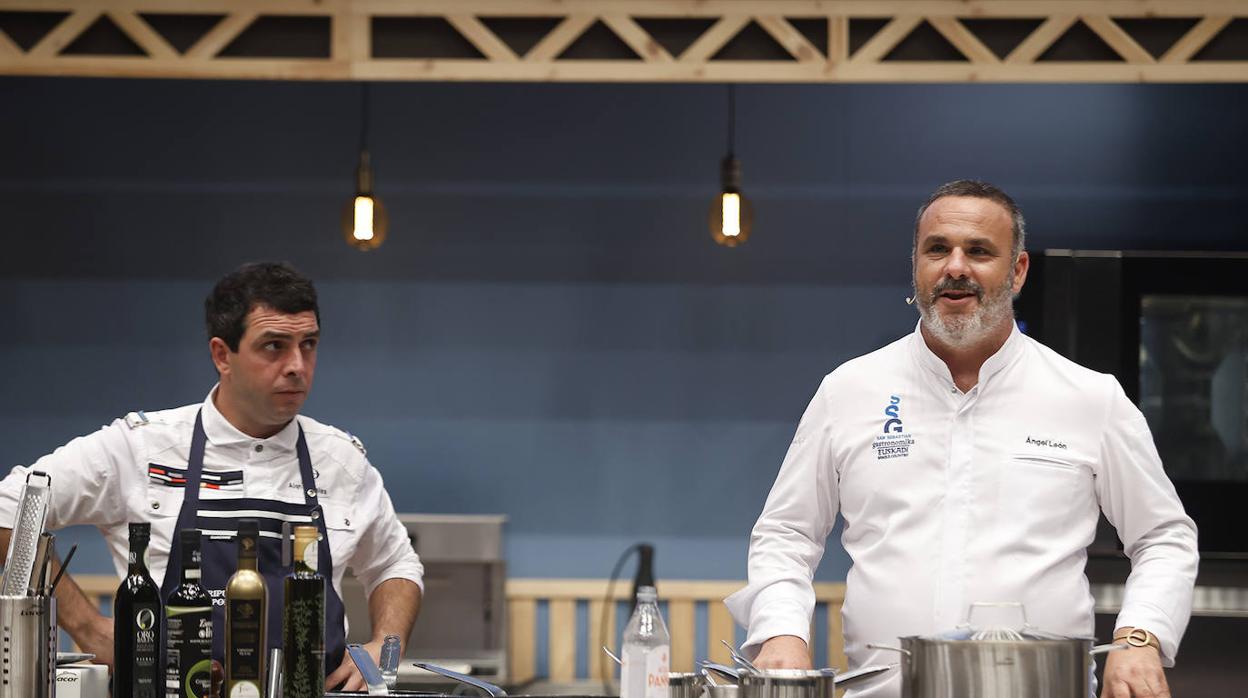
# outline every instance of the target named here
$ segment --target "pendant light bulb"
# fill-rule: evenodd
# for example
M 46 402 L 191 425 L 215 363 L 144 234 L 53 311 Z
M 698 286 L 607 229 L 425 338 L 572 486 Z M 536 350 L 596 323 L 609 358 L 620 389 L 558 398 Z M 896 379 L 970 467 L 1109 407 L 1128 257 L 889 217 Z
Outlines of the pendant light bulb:
M 709 228 L 713 239 L 719 244 L 728 247 L 735 247 L 744 243 L 749 238 L 753 223 L 753 212 L 751 203 L 740 191 L 740 163 L 731 155 L 724 159 L 721 168 L 721 192 L 711 206 L 708 217 Z
M 727 154 L 721 163 L 721 181 L 720 194 L 711 205 L 708 217 L 708 223 L 711 235 L 715 242 L 726 247 L 735 247 L 744 243 L 749 237 L 753 223 L 753 214 L 752 205 L 741 192 L 741 165 L 735 156 L 735 85 L 728 85 L 728 123 Z
M 369 251 L 377 248 L 384 242 L 388 228 L 388 218 L 385 208 L 380 199 L 372 194 L 372 175 L 368 151 L 361 151 L 356 180 L 356 194 L 344 209 L 342 221 L 345 242 L 359 251 Z
M 365 82 L 360 85 L 360 120 L 359 159 L 356 171 L 354 198 L 345 205 L 342 216 L 342 230 L 347 244 L 360 251 L 369 251 L 377 248 L 385 241 L 388 225 L 388 215 L 380 199 L 373 194 L 373 176 L 368 145 L 370 93 L 369 83 Z

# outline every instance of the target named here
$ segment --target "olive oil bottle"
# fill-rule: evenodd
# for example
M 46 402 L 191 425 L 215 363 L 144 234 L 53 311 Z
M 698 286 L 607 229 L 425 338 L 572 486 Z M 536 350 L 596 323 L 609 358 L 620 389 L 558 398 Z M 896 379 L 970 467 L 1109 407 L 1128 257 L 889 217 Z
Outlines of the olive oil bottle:
M 226 698 L 262 698 L 265 687 L 265 663 L 267 628 L 267 590 L 263 576 L 258 571 L 259 530 L 257 520 L 245 519 L 239 521 L 238 538 L 238 565 L 236 573 L 229 579 L 226 589 L 226 634 L 225 638 L 226 664 Z
M 166 600 L 165 613 L 166 619 L 165 698 L 208 698 L 211 687 L 213 630 L 211 598 L 200 583 L 202 558 L 201 549 L 201 532 L 195 528 L 180 531 L 181 567 L 181 583 Z
M 129 528 L 128 572 L 117 590 L 114 605 L 114 666 L 112 695 L 136 698 L 159 698 L 164 695 L 160 654 L 163 647 L 161 636 L 162 606 L 159 589 L 151 578 L 146 559 L 151 532 L 149 523 L 130 523 Z
M 284 663 L 282 698 L 320 698 L 324 695 L 325 671 L 325 613 L 326 595 L 324 578 L 317 573 L 319 532 L 315 526 L 297 526 L 294 531 L 294 569 L 284 582 L 283 632 Z

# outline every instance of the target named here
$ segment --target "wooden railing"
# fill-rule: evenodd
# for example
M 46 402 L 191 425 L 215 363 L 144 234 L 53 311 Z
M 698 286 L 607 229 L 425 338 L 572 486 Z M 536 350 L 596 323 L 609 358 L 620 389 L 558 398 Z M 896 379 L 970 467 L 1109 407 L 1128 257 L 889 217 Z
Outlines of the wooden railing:
M 625 618 L 632 585 L 625 581 L 616 584 L 608 600 L 606 580 L 534 579 L 514 579 L 507 581 L 508 621 L 509 684 L 543 677 L 555 682 L 603 677 L 605 657 L 600 649 L 604 637 L 616 648 L 620 622 Z M 705 581 L 659 581 L 658 594 L 664 604 L 671 637 L 671 670 L 690 671 L 699 657 L 722 663 L 732 663 L 721 641 L 735 642 L 735 624 L 721 600 L 742 587 L 743 582 Z M 817 665 L 845 668 L 840 610 L 844 597 L 844 583 L 818 583 L 814 585 L 817 605 L 826 608 L 826 655 L 814 658 Z M 83 575 L 74 577 L 85 593 L 102 605 L 113 596 L 119 581 L 111 575 Z M 539 648 L 546 658 L 545 667 L 538 667 Z M 606 629 L 602 627 L 605 605 L 612 605 L 605 615 Z M 547 621 L 539 628 L 539 615 Z M 696 646 L 699 637 L 704 639 L 700 647 Z M 585 640 L 578 648 L 578 637 Z
M 615 608 L 607 610 L 605 633 L 602 628 L 608 583 L 602 580 L 560 580 L 516 579 L 508 581 L 510 679 L 517 684 L 538 676 L 537 648 L 544 645 L 547 665 L 542 675 L 555 682 L 602 677 L 605 658 L 600 648 L 605 636 L 616 648 L 617 624 L 627 617 L 625 605 L 630 597 L 631 585 L 625 581 L 616 585 L 610 601 Z M 666 618 L 671 636 L 671 670 L 692 671 L 697 658 L 704 657 L 716 662 L 730 664 L 731 660 L 721 641 L 735 642 L 735 624 L 721 600 L 743 587 L 743 582 L 699 581 L 660 581 L 657 586 L 660 601 L 666 604 Z M 827 608 L 827 656 L 815 658 L 816 664 L 844 668 L 846 664 L 843 649 L 840 609 L 844 596 L 844 585 L 837 583 L 815 584 L 816 603 Z M 538 609 L 544 606 L 546 610 L 545 637 L 538 637 Z M 587 675 L 578 675 L 578 652 L 584 652 Z M 586 627 L 578 622 L 578 606 L 587 607 Z M 699 607 L 705 608 L 705 628 L 698 628 Z M 584 646 L 577 648 L 577 637 L 585 637 Z M 695 646 L 699 635 L 705 640 L 700 648 Z

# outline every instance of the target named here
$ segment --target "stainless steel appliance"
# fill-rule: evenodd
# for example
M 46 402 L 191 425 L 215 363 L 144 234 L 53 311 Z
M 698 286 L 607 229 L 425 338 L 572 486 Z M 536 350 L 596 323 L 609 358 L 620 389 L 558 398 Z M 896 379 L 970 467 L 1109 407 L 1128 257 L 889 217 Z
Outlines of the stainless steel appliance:
M 424 582 L 428 598 L 437 600 L 422 607 L 421 614 L 404 652 L 405 657 L 436 664 L 495 684 L 506 683 L 507 650 L 506 645 L 505 565 L 502 552 L 502 530 L 507 518 L 502 515 L 465 515 L 401 514 L 400 518 L 425 568 Z M 360 583 L 349 575 L 344 578 L 343 593 L 349 627 L 348 642 L 365 643 L 372 639 L 367 601 Z M 415 667 L 411 661 L 400 663 L 398 683 L 401 687 L 434 687 L 448 684 L 445 678 Z
M 1248 253 L 1230 253 L 1052 250 L 1032 255 L 1028 281 L 1016 305 L 1021 328 L 1056 351 L 1090 369 L 1112 373 L 1146 417 L 1166 471 L 1200 533 L 1198 541 L 1202 559 L 1248 559 L 1248 528 L 1240 525 L 1243 502 L 1248 500 L 1248 315 Z M 1103 520 L 1091 552 L 1114 551 L 1121 548 L 1113 528 Z
M 0 664 L 3 668 L 3 679 L 0 683 L 0 698 L 50 698 L 55 695 L 55 678 L 56 604 L 54 597 L 41 596 L 0 596 Z

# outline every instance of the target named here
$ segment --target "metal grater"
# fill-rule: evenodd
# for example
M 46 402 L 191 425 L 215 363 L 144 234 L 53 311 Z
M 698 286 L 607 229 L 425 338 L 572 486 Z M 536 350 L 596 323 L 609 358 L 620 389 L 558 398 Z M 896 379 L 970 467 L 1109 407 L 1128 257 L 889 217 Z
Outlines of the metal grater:
M 17 515 L 13 525 L 7 559 L 8 564 L 0 592 L 4 596 L 26 596 L 34 567 L 39 540 L 44 528 L 50 492 L 50 476 L 40 471 L 32 471 L 27 477 Z

